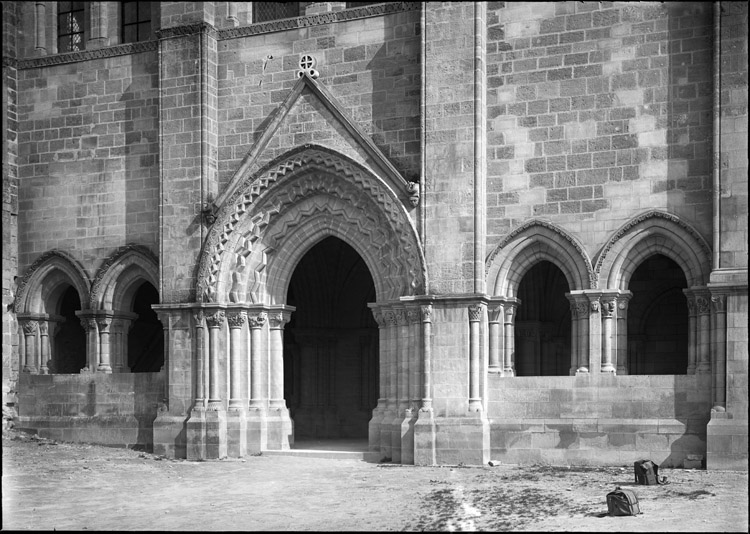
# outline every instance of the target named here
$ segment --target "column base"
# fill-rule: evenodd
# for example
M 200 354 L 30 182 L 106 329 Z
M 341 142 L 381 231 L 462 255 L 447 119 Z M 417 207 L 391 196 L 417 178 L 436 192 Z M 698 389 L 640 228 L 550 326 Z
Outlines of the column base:
M 414 428 L 417 418 L 418 412 L 415 410 L 407 409 L 400 426 L 400 442 L 401 464 L 408 465 L 414 465 L 414 458 L 415 454 L 414 447 L 415 438 L 414 433 Z
M 186 423 L 186 456 L 188 460 L 199 461 L 208 459 L 205 445 L 206 427 L 205 410 L 192 409 L 190 417 Z
M 223 459 L 227 457 L 227 416 L 225 411 L 207 411 L 205 416 L 206 422 L 206 430 L 205 439 L 206 455 L 208 459 Z
M 266 445 L 266 449 L 271 450 L 289 450 L 294 443 L 293 423 L 289 415 L 289 410 L 285 407 L 283 408 L 269 408 L 266 417 L 266 426 L 267 432 Z
M 427 466 L 436 465 L 436 428 L 433 410 L 430 408 L 423 408 L 418 411 L 417 418 L 414 425 L 414 465 Z
M 166 411 L 159 413 L 153 423 L 153 454 L 166 456 L 172 458 L 186 458 L 186 427 L 187 415 L 173 415 Z
M 435 418 L 436 443 L 435 447 L 436 463 L 443 465 L 485 465 L 490 459 L 490 426 L 484 412 L 474 412 L 462 417 L 455 417 Z
M 377 407 L 373 410 L 371 419 L 368 423 L 368 451 L 375 456 L 377 456 L 376 461 L 379 461 L 383 459 L 381 455 L 381 427 L 384 415 L 384 410 L 379 402 Z
M 393 423 L 395 416 L 395 412 L 391 409 L 386 409 L 383 414 L 383 418 L 380 427 L 380 450 L 382 461 L 392 461 L 393 459 L 392 445 L 393 441 L 391 436 Z
M 265 409 L 251 407 L 246 414 L 246 419 L 247 423 L 246 428 L 246 450 L 247 454 L 258 454 L 267 449 L 267 418 Z
M 227 456 L 230 458 L 241 458 L 247 455 L 247 426 L 246 415 L 243 410 L 229 410 L 226 415 L 227 449 Z
M 748 421 L 744 419 L 733 419 L 732 414 L 712 409 L 711 418 L 707 426 L 706 445 L 707 445 L 706 466 L 707 470 L 729 470 L 748 471 Z

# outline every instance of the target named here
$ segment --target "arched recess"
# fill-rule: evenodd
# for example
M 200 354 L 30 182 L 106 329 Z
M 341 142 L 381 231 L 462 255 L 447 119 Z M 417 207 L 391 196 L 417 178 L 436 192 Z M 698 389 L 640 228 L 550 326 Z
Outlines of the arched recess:
M 87 362 L 85 333 L 75 312 L 89 308 L 89 278 L 82 266 L 71 255 L 59 250 L 52 250 L 41 255 L 27 270 L 19 285 L 14 305 L 21 329 L 23 364 L 24 371 L 32 373 L 77 373 Z
M 661 254 L 674 261 L 683 271 L 687 280 L 688 287 L 704 286 L 709 280 L 711 251 L 707 243 L 695 229 L 675 216 L 664 212 L 650 211 L 635 218 L 624 225 L 608 240 L 597 257 L 595 272 L 601 288 L 626 290 L 634 272 L 643 261 L 655 254 Z
M 571 291 L 589 289 L 596 286 L 590 261 L 579 241 L 555 224 L 539 220 L 531 220 L 513 231 L 497 245 L 486 261 L 488 287 L 492 288 L 492 295 L 511 297 L 515 297 L 522 277 L 535 264 L 544 260 L 549 261 L 560 269 L 564 274 Z
M 283 303 L 293 267 L 305 250 L 327 235 L 338 237 L 350 244 L 363 258 L 373 275 L 379 301 L 423 293 L 426 272 L 423 254 L 413 222 L 398 197 L 385 182 L 369 170 L 343 155 L 319 146 L 305 146 L 277 159 L 230 197 L 220 210 L 203 249 L 197 277 L 196 299 L 200 302 L 246 302 L 270 304 Z M 305 227 L 301 234 L 296 230 Z
M 595 266 L 600 286 L 630 294 L 633 289 L 631 282 L 637 270 L 650 263 L 655 256 L 662 256 L 676 265 L 679 275 L 673 277 L 671 292 L 684 288 L 685 300 L 673 296 L 670 305 L 679 309 L 670 313 L 681 316 L 682 324 L 671 328 L 688 338 L 680 341 L 680 346 L 687 346 L 687 374 L 710 372 L 710 359 L 709 348 L 712 337 L 717 338 L 719 334 L 711 334 L 710 298 L 705 287 L 709 279 L 711 262 L 711 251 L 706 241 L 693 227 L 671 214 L 655 210 L 644 213 L 625 224 L 610 238 L 599 253 Z M 627 321 L 623 326 L 626 333 L 627 353 L 618 364 L 618 373 L 635 372 L 682 374 L 685 368 L 684 362 L 679 362 L 667 368 L 639 365 L 640 369 L 628 369 L 621 365 L 626 362 L 647 362 L 658 357 L 659 350 L 650 349 L 648 344 L 643 343 L 642 333 L 637 325 L 628 325 L 633 315 L 628 310 Z M 648 303 L 638 302 L 639 295 L 633 295 L 629 306 L 646 306 L 654 298 L 653 291 L 639 291 Z
M 546 221 L 532 220 L 519 227 L 503 239 L 488 257 L 486 263 L 488 288 L 492 288 L 492 297 L 499 297 L 502 303 L 496 310 L 502 312 L 493 319 L 505 323 L 503 344 L 490 342 L 490 366 L 496 369 L 502 368 L 504 376 L 515 376 L 518 371 L 522 374 L 563 374 L 563 361 L 568 357 L 571 361 L 570 367 L 575 368 L 573 361 L 577 356 L 577 347 L 570 344 L 579 337 L 579 329 L 584 328 L 572 319 L 563 299 L 572 291 L 580 291 L 593 288 L 595 281 L 591 264 L 588 257 L 579 241 L 559 227 Z M 553 344 L 543 342 L 542 313 L 525 314 L 528 321 L 522 321 L 518 330 L 516 322 L 520 308 L 524 306 L 523 298 L 518 300 L 520 283 L 530 272 L 533 279 L 542 262 L 549 262 L 549 276 L 561 272 L 564 279 L 550 285 L 551 294 L 546 293 L 539 299 L 525 303 L 527 307 L 559 309 L 562 325 L 558 324 L 557 335 L 551 337 L 555 340 Z M 555 353 L 553 357 L 541 357 L 542 350 Z M 526 361 L 516 362 L 516 348 Z M 570 334 L 559 335 L 559 327 L 568 329 Z M 536 363 L 528 365 L 531 357 Z M 517 363 L 523 366 L 517 370 Z
M 110 320 L 109 335 L 111 365 L 113 372 L 158 372 L 164 361 L 164 346 L 163 329 L 155 312 L 150 308 L 150 304 L 158 304 L 158 259 L 146 246 L 130 244 L 118 249 L 102 263 L 92 284 L 91 299 L 92 308 L 100 311 Z

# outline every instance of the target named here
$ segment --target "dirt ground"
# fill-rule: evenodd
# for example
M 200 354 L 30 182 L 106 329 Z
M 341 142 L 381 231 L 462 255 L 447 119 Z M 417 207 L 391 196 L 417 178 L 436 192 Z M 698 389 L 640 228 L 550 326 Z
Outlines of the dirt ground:
M 421 467 L 366 463 L 362 461 L 254 455 L 245 459 L 204 462 L 171 460 L 143 452 L 81 444 L 59 443 L 11 431 L 2 432 L 2 530 L 174 530 L 197 531 L 240 530 L 371 530 L 514 531 L 723 531 L 748 532 L 748 474 L 744 472 L 710 472 L 702 470 L 663 469 L 660 473 L 668 476 L 669 486 L 633 486 L 632 466 L 620 468 L 557 468 L 541 466 Z M 633 517 L 607 517 L 606 494 L 618 485 L 635 489 L 643 514 Z

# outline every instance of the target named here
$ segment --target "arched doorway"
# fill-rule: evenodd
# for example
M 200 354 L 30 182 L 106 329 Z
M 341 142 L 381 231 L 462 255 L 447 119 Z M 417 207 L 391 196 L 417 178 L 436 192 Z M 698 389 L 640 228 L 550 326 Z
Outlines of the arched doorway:
M 353 248 L 339 238 L 327 237 L 312 247 L 298 263 L 291 278 L 286 303 L 297 308 L 285 330 L 284 353 L 284 395 L 294 423 L 295 439 L 367 438 L 369 421 L 378 398 L 378 330 L 367 303 L 376 301 L 374 281 L 365 263 Z
M 643 261 L 634 272 L 629 284 L 629 289 L 633 295 L 628 308 L 628 335 L 629 339 L 628 366 L 628 374 L 686 374 L 688 363 L 688 311 L 687 302 L 682 290 L 687 288 L 687 280 L 681 268 L 672 259 L 660 254 L 656 254 Z
M 541 261 L 530 268 L 521 280 L 517 294 L 521 302 L 517 312 L 515 331 L 515 368 L 517 376 L 565 376 L 569 374 L 570 364 L 570 336 L 571 328 L 569 302 L 564 295 L 570 290 L 564 273 L 550 261 Z
M 50 372 L 56 374 L 77 374 L 87 365 L 86 344 L 86 334 L 75 312 L 81 310 L 81 303 L 77 290 L 72 286 L 68 286 L 61 295 L 57 313 L 65 319 L 59 326 L 54 337 L 54 347 L 53 358 L 50 364 Z
M 158 292 L 150 282 L 144 281 L 136 291 L 133 297 L 132 311 L 139 316 L 134 322 L 128 336 L 128 353 L 127 364 L 132 372 L 159 372 L 164 363 L 164 348 L 163 327 L 151 305 L 159 302 Z

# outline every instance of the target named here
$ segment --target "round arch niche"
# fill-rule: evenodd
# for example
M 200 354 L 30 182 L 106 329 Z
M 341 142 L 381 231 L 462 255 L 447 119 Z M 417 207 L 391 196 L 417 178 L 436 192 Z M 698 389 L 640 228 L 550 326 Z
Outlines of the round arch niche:
M 284 331 L 284 395 L 294 423 L 295 439 L 366 439 L 368 435 L 368 422 L 377 403 L 378 391 L 378 329 L 367 303 L 376 301 L 373 278 L 361 256 L 347 243 L 336 237 L 326 237 L 313 246 L 299 261 L 292 274 L 287 291 L 287 304 L 297 307 Z
M 570 305 L 565 295 L 570 289 L 564 272 L 551 262 L 544 260 L 533 265 L 523 276 L 518 286 L 518 296 L 521 301 L 517 311 L 515 326 L 515 366 L 516 376 L 569 376 L 571 344 L 570 336 L 571 330 Z
M 158 292 L 150 282 L 144 281 L 134 292 L 132 302 L 132 311 L 139 316 L 133 323 L 128 335 L 128 351 L 127 364 L 131 372 L 137 373 L 142 372 L 159 372 L 164 363 L 164 344 L 163 327 L 151 305 L 159 302 Z

